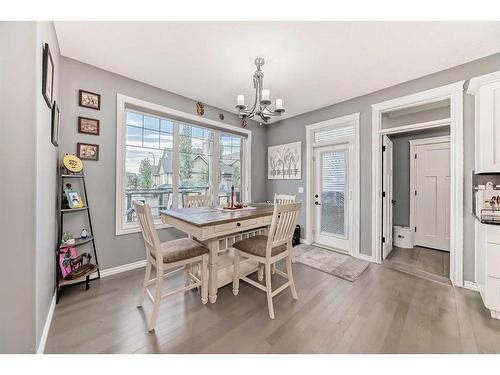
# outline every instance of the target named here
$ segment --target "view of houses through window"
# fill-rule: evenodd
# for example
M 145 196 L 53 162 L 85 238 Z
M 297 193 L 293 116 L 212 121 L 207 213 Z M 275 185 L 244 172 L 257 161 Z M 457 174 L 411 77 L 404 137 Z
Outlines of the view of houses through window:
M 209 195 L 211 201 L 218 205 L 228 204 L 232 185 L 235 190 L 235 199 L 241 202 L 241 166 L 243 138 L 237 135 L 219 132 L 209 129 L 127 109 L 126 114 L 126 125 L 125 161 L 126 181 L 124 202 L 125 208 L 125 223 L 135 222 L 134 202 L 138 200 L 148 203 L 151 207 L 154 218 L 158 218 L 158 210 L 184 206 L 184 198 L 189 195 Z M 174 177 L 174 156 L 178 164 L 178 175 Z M 174 191 L 178 192 L 177 200 L 174 199 Z M 213 175 L 216 168 L 219 176 Z

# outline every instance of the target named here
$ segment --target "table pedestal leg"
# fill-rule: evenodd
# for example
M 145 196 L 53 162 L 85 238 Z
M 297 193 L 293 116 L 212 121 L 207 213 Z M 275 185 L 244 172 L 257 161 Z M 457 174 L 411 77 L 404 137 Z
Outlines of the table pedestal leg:
M 206 244 L 210 251 L 209 256 L 209 299 L 210 303 L 215 303 L 217 299 L 217 277 L 218 275 L 217 262 L 219 246 L 219 242 L 217 238 L 209 240 Z

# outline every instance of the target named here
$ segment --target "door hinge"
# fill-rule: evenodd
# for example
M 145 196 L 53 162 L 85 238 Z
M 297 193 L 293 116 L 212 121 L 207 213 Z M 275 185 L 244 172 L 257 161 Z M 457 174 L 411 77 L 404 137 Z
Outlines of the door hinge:
M 414 195 L 417 196 L 417 190 L 415 190 Z
M 415 232 L 417 232 L 417 227 L 413 228 L 415 229 Z
M 382 146 L 382 151 L 385 152 L 386 150 L 386 146 Z
M 382 197 L 384 198 L 386 196 L 386 192 L 384 190 L 382 193 Z
M 382 243 L 385 243 L 386 241 L 385 237 L 382 237 Z
M 316 159 L 313 155 L 312 161 L 313 160 L 314 163 L 316 161 Z
M 415 153 L 414 158 L 417 159 L 417 154 L 416 155 Z

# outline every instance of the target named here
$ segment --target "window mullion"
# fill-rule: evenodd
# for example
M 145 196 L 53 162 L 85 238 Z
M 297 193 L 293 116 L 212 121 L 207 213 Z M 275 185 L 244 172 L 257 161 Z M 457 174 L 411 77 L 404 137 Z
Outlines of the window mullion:
M 179 149 L 180 151 L 179 142 L 179 123 L 175 121 L 173 123 L 173 150 L 172 155 L 173 153 L 172 168 L 172 195 L 173 193 L 172 202 L 172 208 L 179 208 L 179 181 L 180 177 L 179 170 Z
M 214 140 L 213 138 L 212 165 L 212 174 L 211 178 L 212 192 L 212 202 L 214 206 L 219 206 L 219 185 L 220 173 L 219 169 L 220 165 L 220 139 L 221 133 L 215 131 L 213 134 Z

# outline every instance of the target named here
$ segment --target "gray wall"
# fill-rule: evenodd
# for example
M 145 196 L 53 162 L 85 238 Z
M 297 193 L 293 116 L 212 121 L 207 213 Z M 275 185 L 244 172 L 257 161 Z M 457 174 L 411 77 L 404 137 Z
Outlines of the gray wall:
M 396 202 L 393 206 L 393 221 L 394 225 L 410 226 L 410 146 L 409 141 L 418 139 L 450 135 L 449 127 L 445 128 L 429 129 L 418 131 L 404 133 L 393 135 L 389 137 L 393 143 L 393 198 Z
M 96 143 L 100 145 L 98 162 L 84 161 L 90 205 L 100 264 L 102 269 L 114 267 L 144 259 L 144 246 L 139 233 L 115 236 L 115 209 L 116 123 L 116 93 L 122 94 L 190 113 L 195 113 L 195 100 L 180 96 L 145 84 L 62 56 L 60 62 L 61 68 L 60 85 L 62 122 L 60 156 L 66 153 L 76 153 L 76 142 Z M 265 186 L 263 182 L 265 170 L 265 129 L 251 120 L 248 129 L 252 131 L 252 200 L 261 202 L 265 197 Z M 78 89 L 84 89 L 101 94 L 101 111 L 78 107 Z M 77 132 L 77 116 L 84 116 L 100 119 L 100 136 L 85 135 Z M 241 122 L 236 115 L 206 105 L 205 117 L 216 120 L 221 112 L 226 116 L 224 122 L 239 127 Z M 160 230 L 160 236 L 163 241 L 183 236 L 182 232 L 172 229 Z M 69 229 L 79 234 L 79 224 L 69 222 Z
M 372 176 L 371 165 L 371 105 L 383 101 L 425 90 L 499 70 L 500 66 L 500 54 L 496 54 L 466 64 L 423 77 L 356 98 L 326 107 L 281 121 L 269 127 L 268 134 L 268 145 L 272 145 L 302 140 L 303 155 L 305 155 L 305 125 L 306 125 L 357 112 L 361 112 L 360 123 L 361 195 L 362 199 L 360 229 L 360 250 L 362 254 L 371 255 L 373 250 L 371 240 L 371 214 L 372 204 L 371 199 L 372 189 L 371 182 Z M 474 162 L 474 107 L 473 100 L 467 94 L 464 103 L 464 244 L 464 280 L 474 281 L 474 239 L 473 218 L 471 214 L 471 175 Z M 296 192 L 299 186 L 305 186 L 305 172 L 302 180 L 287 181 L 267 180 L 266 197 L 271 198 L 275 192 Z M 303 210 L 300 224 L 305 225 L 305 214 Z M 298 195 L 301 200 L 305 200 L 305 195 Z
M 36 51 L 34 43 L 36 36 L 36 25 L 31 22 L 1 22 L 0 27 L 0 41 L 2 46 L 0 59 L 0 196 L 2 211 L 0 218 L 2 269 L 0 273 L 0 298 L 2 305 L 0 312 L 0 353 L 27 353 L 34 352 L 36 339 L 34 274 L 35 276 L 35 218 L 33 214 L 35 205 L 34 187 L 36 182 L 35 148 L 36 144 L 35 130 L 36 116 L 35 78 L 36 74 L 33 63 L 36 59 Z
M 426 122 L 436 120 L 448 118 L 450 117 L 450 112 L 449 99 L 447 106 L 416 112 L 404 115 L 400 115 L 394 116 L 389 113 L 382 115 L 382 122 L 381 127 L 385 129 L 395 127 Z M 401 111 L 396 111 L 392 113 L 403 112 Z
M 55 67 L 54 95 L 57 95 L 59 50 L 52 22 L 2 22 L 0 26 L 0 41 L 3 47 L 0 57 L 0 163 L 0 198 L 3 213 L 0 217 L 0 224 L 2 243 L 2 271 L 0 275 L 0 299 L 4 308 L 0 309 L 0 353 L 34 353 L 38 346 L 54 292 L 54 251 L 56 244 L 55 229 L 56 225 L 55 214 L 57 150 L 51 143 L 50 130 L 51 113 L 42 96 L 42 46 L 44 41 L 50 44 Z

